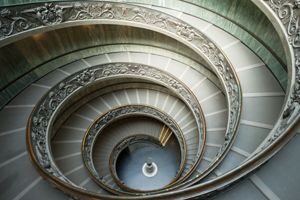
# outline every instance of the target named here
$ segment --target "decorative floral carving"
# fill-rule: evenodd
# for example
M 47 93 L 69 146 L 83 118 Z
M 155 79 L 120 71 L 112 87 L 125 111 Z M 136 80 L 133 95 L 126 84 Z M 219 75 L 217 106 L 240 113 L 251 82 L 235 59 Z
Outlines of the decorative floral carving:
M 260 151 L 266 148 L 281 136 L 283 132 L 288 127 L 299 117 L 300 113 L 300 50 L 299 52 L 300 44 L 300 29 L 299 25 L 300 21 L 300 0 L 266 0 L 268 4 L 274 11 L 285 27 L 286 28 L 286 32 L 289 37 L 289 41 L 294 50 L 295 74 L 295 81 L 291 88 L 291 89 L 287 103 L 282 115 L 279 120 L 279 122 L 276 126 L 275 130 L 271 132 L 267 140 L 262 146 L 256 154 Z
M 35 8 L 36 16 L 44 25 L 49 25 L 61 23 L 63 20 L 63 9 L 59 5 L 55 5 L 52 3 L 45 3 L 45 6 L 39 7 Z
M 235 112 L 240 109 L 239 108 L 241 103 L 240 96 L 239 87 L 233 75 L 230 71 L 231 70 L 227 65 L 226 67 L 226 62 L 225 58 L 219 51 L 216 46 L 212 43 L 207 43 L 209 44 L 204 44 L 201 48 L 204 54 L 211 60 L 218 70 L 218 75 L 222 77 L 225 82 L 225 88 L 227 92 L 228 95 L 230 95 L 230 104 L 229 110 L 230 114 L 229 123 L 225 136 L 225 144 L 224 142 L 222 149 L 221 147 L 220 154 L 221 154 L 225 148 L 229 143 L 234 135 L 235 131 L 236 121 L 234 120 L 238 119 L 239 112 Z
M 263 149 L 270 145 L 270 143 L 274 142 L 289 125 L 299 116 L 300 112 L 300 54 L 296 53 L 295 57 L 296 77 L 294 85 L 290 93 L 290 97 L 289 97 L 287 105 L 283 113 L 282 118 L 280 122 L 280 124 L 275 131 L 264 145 L 262 149 Z
M 80 74 L 76 76 L 73 80 L 74 82 L 78 84 L 78 86 L 83 86 L 95 80 L 95 70 L 89 69 L 88 69 L 84 71 Z
M 71 20 L 75 20 L 94 19 L 102 17 L 111 19 L 115 17 L 114 11 L 112 8 L 112 4 L 108 3 L 103 4 L 97 3 L 82 3 L 78 2 L 73 5 L 74 10 L 73 10 L 76 14 L 70 17 Z
M 176 32 L 178 35 L 183 37 L 189 41 L 192 41 L 195 37 L 199 37 L 203 38 L 198 34 L 196 33 L 192 27 L 186 24 L 181 23 L 177 23 L 176 28 Z
M 29 29 L 31 26 L 27 19 L 24 18 L 19 16 L 14 15 L 11 10 L 10 10 L 6 8 L 2 8 L 4 9 L 0 10 L 0 38 L 4 38 L 13 34 L 19 32 Z
M 145 22 L 149 21 L 147 19 L 147 13 L 145 9 L 137 7 L 133 8 L 132 10 L 134 14 L 135 15 L 127 20 L 140 22 L 142 21 Z
M 73 92 L 74 90 L 87 84 L 94 80 L 94 71 L 90 69 L 88 70 L 84 70 L 82 73 L 70 80 L 61 82 L 59 85 L 48 93 L 48 96 L 45 97 L 43 102 L 35 112 L 36 113 L 32 118 L 32 126 L 31 130 L 32 130 L 31 134 L 33 146 L 35 147 L 35 151 L 40 163 L 43 167 L 46 170 L 50 173 L 66 181 L 66 179 L 57 171 L 55 167 L 53 167 L 52 163 L 49 157 L 47 145 L 47 128 L 49 124 L 49 121 L 52 115 L 63 100 Z
M 166 27 L 167 29 L 168 23 L 168 17 L 165 15 L 161 13 L 153 13 L 151 20 L 151 24 L 154 24 L 159 26 L 160 27 L 165 29 Z
M 45 3 L 44 5 L 36 7 L 32 9 L 29 9 L 22 11 L 22 13 L 29 14 L 33 15 L 31 16 L 37 19 L 44 25 L 53 25 L 61 23 L 65 19 L 63 18 L 64 10 L 63 12 L 64 7 L 59 5 L 60 4 L 49 3 Z
M 300 30 L 299 26 L 300 20 L 300 9 L 299 11 L 300 5 L 300 1 L 298 0 L 266 0 L 264 1 L 268 1 L 270 6 L 275 12 L 279 18 L 286 27 L 287 33 L 289 36 L 289 40 L 293 47 L 300 47 L 300 37 L 299 39 Z
M 5 8 L 0 11 L 0 16 L 3 17 L 7 17 L 11 15 L 11 11 L 9 9 Z

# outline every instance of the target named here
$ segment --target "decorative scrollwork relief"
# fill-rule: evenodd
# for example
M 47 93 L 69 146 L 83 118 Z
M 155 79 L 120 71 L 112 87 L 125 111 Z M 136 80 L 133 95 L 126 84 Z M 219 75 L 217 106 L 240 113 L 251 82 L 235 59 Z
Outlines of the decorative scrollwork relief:
M 44 25 L 53 25 L 61 23 L 63 20 L 64 7 L 59 5 L 60 4 L 49 3 L 45 3 L 44 5 L 36 7 L 31 9 L 23 10 L 22 13 L 31 15 L 34 19 L 35 18 Z
M 300 113 L 300 26 L 300 0 L 264 0 L 270 7 L 274 11 L 276 16 L 278 17 L 284 26 L 288 37 L 288 40 L 293 49 L 294 55 L 294 63 L 295 73 L 293 78 L 295 78 L 294 84 L 290 85 L 290 92 L 288 96 L 287 103 L 283 112 L 282 116 L 280 116 L 278 123 L 274 131 L 272 131 L 266 142 L 263 145 L 260 150 L 264 150 L 281 136 L 283 132 L 288 127 L 299 117 Z
M 4 8 L 0 10 L 0 39 L 22 31 L 27 30 L 33 27 L 26 18 L 20 16 L 9 9 L 8 8 Z
M 32 116 L 31 134 L 32 138 L 31 142 L 38 159 L 43 168 L 51 174 L 65 181 L 67 181 L 57 170 L 53 165 L 50 158 L 49 149 L 47 142 L 47 130 L 51 117 L 59 105 L 66 98 L 77 89 L 80 87 L 83 87 L 89 83 L 91 83 L 95 78 L 94 70 L 88 69 L 77 75 L 68 81 L 59 83 L 54 89 L 50 91 L 46 97 L 44 97 L 43 101 L 36 111 L 36 115 Z
M 265 0 L 274 11 L 277 15 L 283 24 L 286 28 L 287 33 L 289 37 L 289 41 L 293 47 L 300 47 L 300 26 L 299 28 L 300 22 L 300 1 L 298 0 Z
M 96 19 L 102 17 L 113 19 L 115 16 L 114 10 L 112 10 L 112 4 L 106 3 L 105 4 L 101 3 L 97 4 L 87 3 L 82 3 L 76 2 L 78 3 L 74 3 L 73 8 L 74 9 L 73 11 L 77 14 L 70 16 L 69 20 L 77 20 L 92 19 Z
M 177 30 L 176 33 L 181 36 L 188 40 L 189 41 L 191 41 L 196 38 L 194 37 L 200 37 L 200 38 L 202 37 L 198 34 L 196 32 L 192 27 L 186 24 L 181 23 L 177 23 L 176 30 Z

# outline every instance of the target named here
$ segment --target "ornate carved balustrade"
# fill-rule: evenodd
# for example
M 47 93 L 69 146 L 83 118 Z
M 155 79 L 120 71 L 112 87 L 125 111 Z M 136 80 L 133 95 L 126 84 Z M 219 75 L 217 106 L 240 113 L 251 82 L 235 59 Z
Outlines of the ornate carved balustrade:
M 232 145 L 239 122 L 242 102 L 241 97 L 242 91 L 237 77 L 229 61 L 219 48 L 204 34 L 180 20 L 166 14 L 146 8 L 127 4 L 92 2 L 66 2 L 35 4 L 4 8 L 0 8 L 0 47 L 35 33 L 66 27 L 88 24 L 112 24 L 139 27 L 156 31 L 178 40 L 192 49 L 204 58 L 219 78 L 225 90 L 228 104 L 228 122 L 225 137 L 225 142 L 215 159 L 210 165 L 205 172 L 161 192 L 166 192 L 160 194 L 152 193 L 141 198 L 151 198 L 194 197 L 200 195 L 204 198 L 211 193 L 225 187 L 254 170 L 265 162 L 281 148 L 292 135 L 291 131 L 299 121 L 300 107 L 300 55 L 300 30 L 299 26 L 300 16 L 300 2 L 296 0 L 266 0 L 262 1 L 252 0 L 270 19 L 276 28 L 284 44 L 288 64 L 289 82 L 284 106 L 276 125 L 267 138 L 245 162 L 235 169 L 207 183 L 195 184 L 210 173 L 224 158 Z M 100 195 L 86 191 L 79 187 L 72 184 L 59 170 L 51 157 L 49 142 L 51 127 L 61 108 L 78 92 L 90 87 L 101 80 L 122 77 L 138 77 L 159 83 L 172 90 L 189 106 L 197 122 L 199 133 L 199 150 L 193 167 L 199 163 L 203 146 L 205 139 L 204 120 L 198 103 L 188 89 L 174 78 L 160 71 L 147 66 L 124 63 L 122 64 L 114 64 L 92 67 L 69 77 L 51 89 L 34 110 L 28 125 L 27 140 L 31 157 L 43 175 L 58 187 L 70 194 L 84 198 L 94 198 L 98 197 L 110 199 L 125 199 L 129 197 L 116 197 Z

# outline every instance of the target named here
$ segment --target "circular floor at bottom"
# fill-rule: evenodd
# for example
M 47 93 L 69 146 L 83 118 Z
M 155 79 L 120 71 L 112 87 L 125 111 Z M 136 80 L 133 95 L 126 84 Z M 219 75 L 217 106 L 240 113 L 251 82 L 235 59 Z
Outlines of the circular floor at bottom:
M 173 181 L 179 168 L 180 162 L 180 154 L 179 145 L 177 141 L 174 136 L 172 136 L 165 147 L 163 147 L 157 144 L 149 142 L 141 142 L 132 144 L 122 151 L 117 160 L 116 168 L 118 176 L 124 183 L 128 187 L 139 190 L 152 190 L 161 188 L 167 185 Z M 143 171 L 143 167 L 149 159 L 156 165 L 157 171 L 154 176 L 148 177 Z

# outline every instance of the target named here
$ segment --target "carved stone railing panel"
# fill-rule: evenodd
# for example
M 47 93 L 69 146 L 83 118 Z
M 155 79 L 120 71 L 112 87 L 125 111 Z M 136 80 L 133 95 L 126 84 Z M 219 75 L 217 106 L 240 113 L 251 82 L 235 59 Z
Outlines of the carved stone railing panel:
M 273 143 L 285 132 L 294 124 L 299 120 L 300 112 L 300 0 L 285 0 L 281 1 L 277 0 L 264 0 L 281 22 L 284 28 L 288 43 L 293 52 L 291 64 L 295 66 L 288 66 L 290 73 L 290 78 L 289 82 L 290 84 L 288 89 L 289 93 L 286 98 L 286 104 L 283 111 L 276 124 L 264 143 L 255 151 L 255 155 L 262 151 L 268 147 Z
M 169 127 L 172 132 L 176 137 L 178 142 L 179 142 L 181 154 L 181 161 L 179 169 L 173 181 L 176 181 L 180 176 L 182 171 L 183 171 L 186 158 L 186 145 L 184 137 L 182 132 L 180 128 L 173 118 L 167 114 L 153 107 L 148 106 L 144 105 L 129 105 L 116 108 L 102 115 L 91 125 L 89 129 L 86 133 L 83 140 L 82 145 L 82 155 L 84 163 L 86 167 L 92 176 L 102 187 L 113 193 L 122 194 L 127 194 L 131 195 L 135 193 L 138 195 L 141 193 L 149 194 L 149 191 L 139 191 L 131 189 L 131 192 L 126 192 L 122 190 L 122 188 L 113 187 L 113 183 L 107 184 L 106 181 L 108 180 L 104 179 L 105 174 L 100 175 L 96 169 L 93 160 L 93 150 L 96 140 L 100 139 L 101 133 L 106 127 L 110 125 L 115 121 L 121 118 L 133 116 L 146 116 L 157 119 L 162 123 Z M 106 166 L 109 167 L 109 161 Z M 158 141 L 158 137 L 154 139 Z

